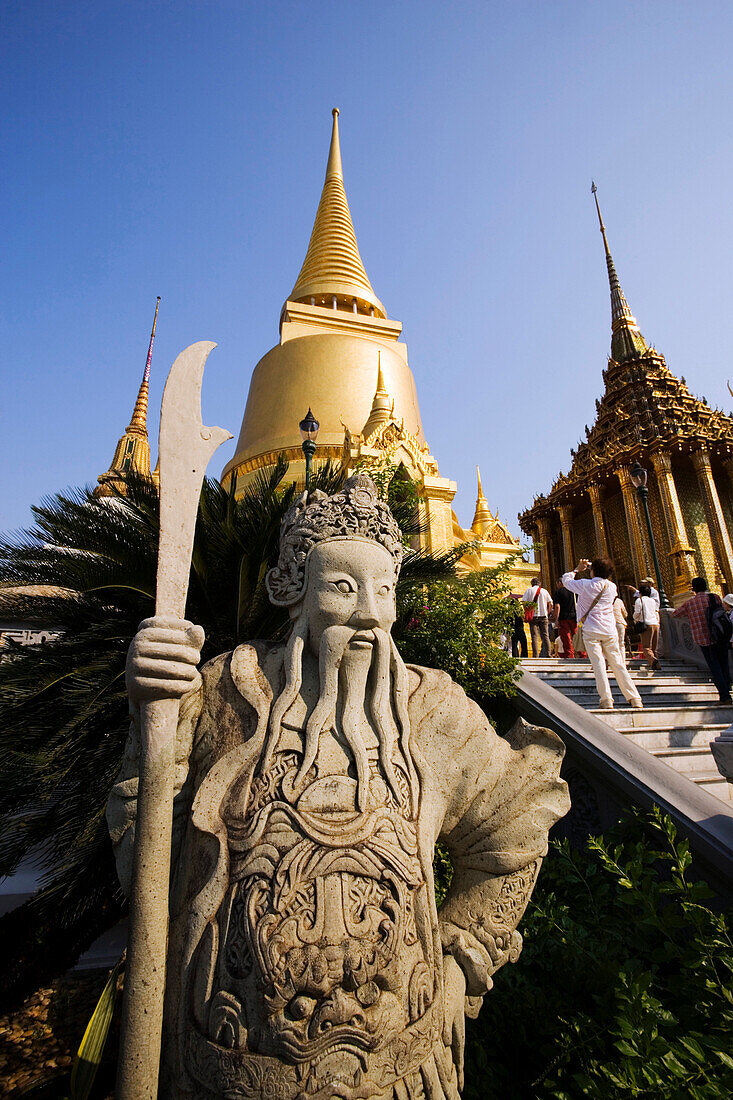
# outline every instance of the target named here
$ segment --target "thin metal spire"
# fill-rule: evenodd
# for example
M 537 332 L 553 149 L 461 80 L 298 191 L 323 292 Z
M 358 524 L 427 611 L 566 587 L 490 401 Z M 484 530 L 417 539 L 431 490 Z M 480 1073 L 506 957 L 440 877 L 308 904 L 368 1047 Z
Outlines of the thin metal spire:
M 140 434 L 147 437 L 147 417 L 149 390 L 149 384 L 153 347 L 156 331 L 158 313 L 161 297 L 157 296 L 155 311 L 143 379 L 137 397 L 130 424 L 127 429 L 127 433 Z

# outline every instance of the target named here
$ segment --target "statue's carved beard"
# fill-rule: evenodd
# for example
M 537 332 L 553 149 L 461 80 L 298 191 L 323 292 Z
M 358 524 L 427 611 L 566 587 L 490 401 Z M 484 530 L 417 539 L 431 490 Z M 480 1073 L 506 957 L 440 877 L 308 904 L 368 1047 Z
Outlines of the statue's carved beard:
M 416 793 L 416 777 L 409 746 L 408 672 L 389 633 L 375 627 L 370 661 L 358 659 L 348 648 L 358 630 L 347 626 L 333 626 L 324 629 L 319 648 L 319 698 L 306 723 L 303 758 L 294 782 L 295 793 L 304 787 L 307 774 L 317 758 L 321 733 L 331 728 L 335 717 L 353 756 L 357 779 L 357 805 L 362 812 L 366 809 L 369 786 L 369 765 L 364 733 L 364 713 L 371 719 L 378 740 L 380 770 L 399 804 L 405 804 L 405 787 L 400 787 L 394 764 L 396 754 L 409 782 L 413 805 Z M 295 623 L 286 647 L 284 661 L 285 685 L 272 706 L 267 737 L 261 760 L 262 773 L 269 768 L 281 734 L 283 719 L 301 689 L 303 657 L 308 633 L 306 618 L 302 615 Z

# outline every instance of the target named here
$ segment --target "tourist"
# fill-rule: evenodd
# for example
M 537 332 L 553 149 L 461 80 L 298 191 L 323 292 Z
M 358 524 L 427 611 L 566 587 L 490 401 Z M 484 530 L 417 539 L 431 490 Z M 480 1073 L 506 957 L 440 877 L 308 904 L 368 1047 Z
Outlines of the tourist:
M 715 608 L 724 606 L 718 594 L 709 593 L 707 582 L 703 577 L 695 577 L 690 584 L 695 595 L 671 613 L 675 618 L 682 617 L 688 618 L 693 639 L 700 647 L 719 695 L 720 703 L 731 704 L 731 680 L 728 657 L 729 651 L 729 642 L 727 638 L 715 642 L 711 640 L 710 625 L 711 615 Z
M 554 615 L 561 641 L 564 658 L 574 658 L 573 636 L 576 628 L 576 608 L 574 595 L 564 587 L 560 579 L 553 594 L 554 608 Z
M 723 597 L 722 603 L 728 613 L 732 626 L 733 624 L 733 593 L 729 593 Z
M 643 706 L 641 698 L 627 670 L 620 653 L 613 606 L 617 592 L 616 585 L 607 578 L 612 568 L 609 560 L 598 558 L 592 561 L 581 559 L 575 569 L 562 576 L 562 585 L 577 596 L 577 618 L 582 627 L 585 648 L 591 663 L 600 700 L 600 710 L 613 709 L 613 701 L 606 666 L 606 662 L 613 673 L 624 696 L 633 708 L 640 710 Z M 590 570 L 590 579 L 576 579 L 576 573 Z
M 635 622 L 639 624 L 641 635 L 640 641 L 643 654 L 647 661 L 650 670 L 656 670 L 660 668 L 660 663 L 656 655 L 659 633 L 659 610 L 651 594 L 651 586 L 643 581 L 639 586 L 639 595 L 635 601 L 633 616 Z
M 514 618 L 514 622 L 513 631 L 511 636 L 512 650 L 512 656 L 517 657 L 527 658 L 528 652 L 524 615 L 520 611 L 519 605 L 520 601 L 518 596 L 512 596 L 512 603 Z
M 632 593 L 632 598 L 635 600 L 639 598 L 641 585 L 646 583 L 650 588 L 651 598 L 655 604 L 658 611 L 660 609 L 661 603 L 658 590 L 654 586 L 653 579 L 650 577 L 644 577 L 640 583 L 638 588 L 632 585 L 627 585 L 627 587 Z
M 552 597 L 548 591 L 541 587 L 540 578 L 534 577 L 522 596 L 522 602 L 526 608 L 525 619 L 530 623 L 533 657 L 549 657 L 551 650 L 549 631 L 549 619 L 553 605 Z
M 617 593 L 612 605 L 618 638 L 620 654 L 625 665 L 626 663 L 626 651 L 625 642 L 628 613 L 626 606 L 621 596 Z

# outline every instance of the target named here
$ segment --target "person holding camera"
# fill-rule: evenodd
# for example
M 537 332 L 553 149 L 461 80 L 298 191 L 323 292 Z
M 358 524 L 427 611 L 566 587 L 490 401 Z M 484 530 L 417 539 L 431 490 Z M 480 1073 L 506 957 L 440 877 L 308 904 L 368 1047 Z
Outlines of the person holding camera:
M 620 652 L 613 603 L 617 595 L 616 585 L 608 579 L 613 566 L 607 559 L 597 558 L 592 560 L 581 559 L 575 569 L 562 576 L 562 583 L 565 588 L 577 595 L 577 622 L 581 625 L 585 647 L 593 670 L 600 701 L 600 709 L 607 710 L 614 707 L 606 666 L 606 662 L 615 676 L 622 693 L 632 708 L 642 709 L 643 705 L 640 695 L 627 670 Z M 589 570 L 589 579 L 577 578 L 575 574 Z

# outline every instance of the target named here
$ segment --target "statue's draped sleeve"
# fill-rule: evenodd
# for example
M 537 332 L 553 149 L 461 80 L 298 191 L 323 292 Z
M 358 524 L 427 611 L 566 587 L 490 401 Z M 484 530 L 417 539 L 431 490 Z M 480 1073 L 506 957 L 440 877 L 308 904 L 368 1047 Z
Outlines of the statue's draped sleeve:
M 549 828 L 569 810 L 567 784 L 558 776 L 565 746 L 553 732 L 518 721 L 506 737 L 499 737 L 480 708 L 446 674 L 420 669 L 424 677 L 417 693 L 422 695 L 421 716 L 415 733 L 428 775 L 422 812 L 429 817 L 434 839 L 447 846 L 454 871 L 450 888 L 438 915 L 444 953 L 453 954 L 465 972 L 468 996 L 480 996 L 491 987 L 491 974 L 505 962 L 518 957 L 522 939 L 515 930 L 528 901 L 547 845 Z
M 118 875 L 124 891 L 128 894 L 131 884 L 141 745 L 139 715 L 133 711 L 121 768 L 107 803 L 107 822 L 115 853 Z M 191 803 L 189 776 L 194 737 L 203 704 L 203 687 L 199 679 L 198 687 L 183 697 L 180 708 L 177 733 L 174 784 L 173 825 L 172 841 L 174 857 L 186 828 Z

